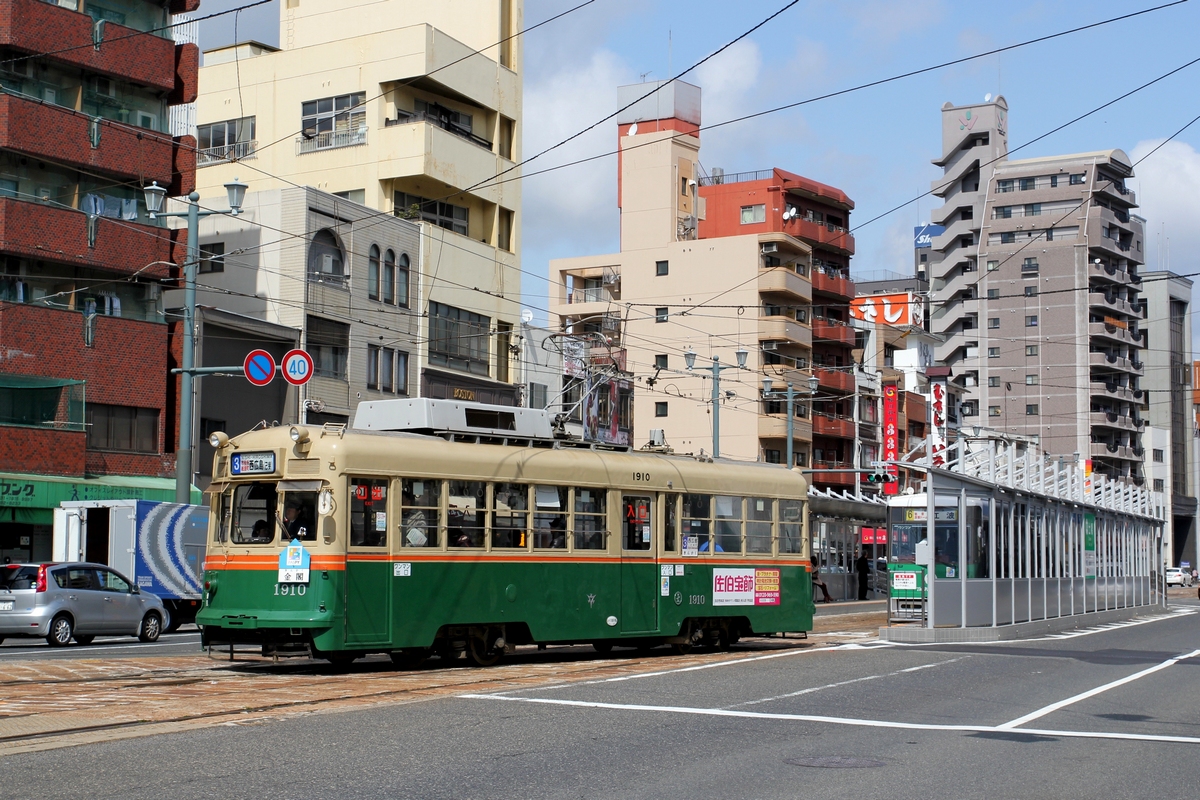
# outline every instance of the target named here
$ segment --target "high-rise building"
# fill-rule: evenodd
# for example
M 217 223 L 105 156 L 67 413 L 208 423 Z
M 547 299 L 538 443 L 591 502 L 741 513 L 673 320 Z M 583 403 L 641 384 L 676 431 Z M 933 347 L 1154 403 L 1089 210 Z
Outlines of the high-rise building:
M 944 168 L 944 176 L 934 182 L 934 193 L 946 202 L 930 219 L 945 230 L 933 238 L 931 264 L 931 331 L 946 337 L 936 352 L 963 390 L 964 424 L 1037 437 L 1046 453 L 1089 459 L 1094 470 L 1109 477 L 1143 481 L 1141 431 L 1144 306 L 1138 269 L 1143 262 L 1143 221 L 1130 213 L 1137 201 L 1125 182 L 1133 176 L 1132 161 L 1120 150 L 1014 160 L 1007 159 L 1007 104 L 1002 96 L 985 104 L 942 107 L 943 156 L 934 163 Z
M 168 122 L 172 107 L 195 100 L 199 52 L 194 45 L 174 41 L 171 13 L 196 10 L 197 0 L 114 0 L 97 5 L 81 0 L 12 0 L 0 4 L 0 239 L 0 465 L 0 555 L 13 561 L 51 558 L 52 509 L 62 500 L 127 498 L 174 499 L 176 400 L 169 375 L 171 330 L 164 316 L 160 290 L 182 255 L 182 239 L 148 219 L 141 186 L 154 180 L 175 196 L 191 191 L 194 181 L 193 142 L 173 139 Z
M 519 394 L 510 360 L 521 311 L 519 274 L 521 185 L 515 165 L 520 160 L 521 120 L 521 0 L 465 0 L 453 3 L 414 3 L 404 0 L 289 0 L 280 4 L 279 48 L 246 41 L 206 52 L 197 107 L 198 187 L 203 198 L 223 197 L 223 184 L 238 176 L 254 193 L 309 186 L 345 200 L 354 224 L 339 219 L 335 210 L 320 227 L 347 259 L 328 258 L 282 292 L 303 299 L 315 283 L 356 294 L 350 267 L 356 255 L 369 260 L 370 236 L 363 233 L 360 206 L 420 223 L 420 246 L 409 256 L 423 280 L 413 280 L 409 309 L 430 322 L 422 334 L 431 346 L 414 356 L 414 395 L 488 398 L 514 405 Z M 348 323 L 332 305 L 304 316 L 306 342 L 330 326 Z M 350 373 L 368 374 L 366 343 L 350 343 Z M 379 295 L 365 300 L 372 312 L 396 312 Z M 304 220 L 286 219 L 289 232 Z

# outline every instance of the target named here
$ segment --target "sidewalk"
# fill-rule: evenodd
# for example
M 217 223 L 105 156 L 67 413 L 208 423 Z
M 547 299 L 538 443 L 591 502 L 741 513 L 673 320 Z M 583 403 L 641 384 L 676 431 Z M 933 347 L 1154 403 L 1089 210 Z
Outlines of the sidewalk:
M 817 602 L 813 616 L 817 617 L 875 612 L 885 612 L 887 608 L 887 600 L 882 598 L 877 600 L 855 601 L 834 601 L 830 603 Z

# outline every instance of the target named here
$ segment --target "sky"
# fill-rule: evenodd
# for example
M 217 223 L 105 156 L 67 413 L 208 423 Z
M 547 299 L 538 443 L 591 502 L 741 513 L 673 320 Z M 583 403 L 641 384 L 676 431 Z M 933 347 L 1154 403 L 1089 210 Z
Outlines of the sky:
M 1002 94 L 1008 102 L 1010 151 L 1199 57 L 1200 0 L 1190 0 L 1151 13 L 700 133 L 702 167 L 733 172 L 782 168 L 844 190 L 857 204 L 850 221 L 857 239 L 852 273 L 911 272 L 913 227 L 927 220 L 939 203 L 927 196 L 915 201 L 941 173 L 930 161 L 941 155 L 940 106 L 984 101 L 985 94 Z M 766 25 L 681 78 L 702 88 L 702 124 L 709 125 L 1154 7 L 1162 2 L 915 0 L 843 0 L 839 2 L 800 0 Z M 750 0 L 734 3 L 705 0 L 598 0 L 525 36 L 523 146 L 526 158 L 615 112 L 617 86 L 676 76 L 786 6 L 789 0 Z M 615 251 L 619 248 L 615 156 L 524 178 L 522 268 L 525 303 L 544 321 L 549 259 Z M 1147 271 L 1168 267 L 1178 274 L 1200 273 L 1200 120 L 1136 166 L 1133 187 L 1147 223 Z M 1200 61 L 1012 155 L 1019 158 L 1120 148 L 1137 161 L 1200 114 Z M 527 174 L 614 150 L 617 125 L 611 121 L 525 166 Z M 278 6 L 274 3 L 237 14 L 237 38 L 278 43 Z M 202 50 L 234 41 L 233 14 L 201 23 Z M 526 28 L 574 6 L 583 0 L 524 0 Z M 244 4 L 245 0 L 203 0 L 201 16 Z M 869 220 L 907 202 L 902 208 L 866 225 Z

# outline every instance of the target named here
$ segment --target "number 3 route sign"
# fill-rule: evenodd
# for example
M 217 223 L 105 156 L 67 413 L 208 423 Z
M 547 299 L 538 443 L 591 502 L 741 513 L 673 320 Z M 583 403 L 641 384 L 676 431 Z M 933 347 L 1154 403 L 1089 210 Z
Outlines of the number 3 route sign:
M 253 385 L 261 387 L 270 384 L 275 376 L 276 366 L 270 353 L 264 350 L 257 349 L 252 351 L 246 356 L 243 366 L 245 376 Z
M 308 382 L 314 371 L 314 365 L 312 357 L 305 351 L 300 349 L 293 349 L 286 353 L 281 364 L 283 376 L 288 383 L 299 386 Z

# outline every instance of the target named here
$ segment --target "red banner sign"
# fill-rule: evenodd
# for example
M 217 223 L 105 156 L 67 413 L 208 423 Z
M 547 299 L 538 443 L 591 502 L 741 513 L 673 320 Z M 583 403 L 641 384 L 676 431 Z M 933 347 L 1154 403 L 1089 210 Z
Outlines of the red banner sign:
M 883 390 L 883 424 L 884 428 L 883 447 L 883 457 L 885 461 L 892 462 L 898 460 L 899 456 L 898 433 L 898 406 L 897 387 L 893 385 L 884 385 Z M 889 495 L 898 494 L 899 488 L 898 483 L 890 482 L 884 484 L 884 494 Z M 890 463 L 886 468 L 889 474 L 898 475 L 898 467 Z

